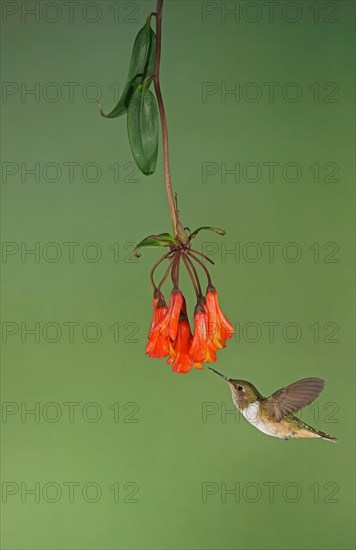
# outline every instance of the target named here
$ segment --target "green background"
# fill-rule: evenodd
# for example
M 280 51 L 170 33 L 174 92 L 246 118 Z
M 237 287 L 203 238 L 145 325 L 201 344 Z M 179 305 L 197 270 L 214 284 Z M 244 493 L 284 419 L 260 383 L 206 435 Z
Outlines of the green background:
M 19 12 L 3 18 L 2 80 L 14 95 L 3 95 L 2 186 L 2 240 L 15 248 L 40 246 L 40 256 L 3 255 L 3 341 L 2 398 L 6 407 L 40 407 L 40 416 L 2 416 L 2 548 L 213 549 L 353 549 L 354 424 L 353 315 L 353 31 L 354 2 L 299 2 L 300 20 L 292 24 L 293 8 L 283 14 L 280 2 L 271 23 L 261 1 L 261 21 L 251 22 L 254 8 L 236 2 L 243 12 L 240 22 L 222 12 L 235 3 L 210 2 L 214 14 L 203 20 L 203 2 L 168 1 L 164 9 L 161 81 L 169 127 L 172 180 L 179 197 L 183 223 L 193 229 L 201 225 L 218 225 L 228 230 L 225 238 L 204 234 L 196 245 L 213 251 L 212 275 L 225 313 L 233 323 L 240 323 L 238 334 L 219 355 L 216 368 L 232 377 L 250 380 L 266 395 L 299 378 L 318 375 L 327 381 L 316 407 L 303 410 L 303 419 L 340 439 L 337 445 L 317 440 L 284 441 L 268 437 L 224 410 L 233 408 L 228 387 L 206 369 L 176 376 L 163 360 L 149 360 L 144 353 L 152 296 L 147 273 L 160 252 L 147 249 L 138 263 L 129 255 L 133 244 L 148 234 L 170 230 L 160 155 L 157 173 L 147 178 L 136 173 L 130 182 L 131 159 L 125 118 L 107 121 L 98 115 L 94 88 L 85 85 L 97 82 L 105 109 L 114 106 L 114 82 L 124 85 L 133 39 L 155 2 L 100 2 L 101 14 L 97 22 L 86 21 L 80 8 L 75 8 L 73 23 L 68 20 L 68 9 L 60 2 L 60 21 L 51 7 L 35 21 L 32 15 L 21 21 L 20 3 L 10 2 Z M 254 162 L 263 169 L 259 181 L 220 175 L 222 163 L 229 167 Z M 222 89 L 253 82 L 263 91 L 259 102 L 220 93 Z M 280 91 L 288 82 L 296 82 L 302 91 L 300 101 L 287 101 Z M 82 176 L 82 167 L 91 161 L 101 166 L 102 176 L 95 183 Z M 99 484 L 103 493 L 96 503 L 82 496 L 82 488 L 91 481 Z M 296 162 L 302 171 L 299 181 L 291 182 L 280 169 L 287 162 Z M 45 172 L 36 183 L 34 176 L 21 174 L 21 162 L 30 169 L 36 161 Z M 283 246 L 295 242 L 302 257 L 293 263 Z M 203 163 L 213 163 L 217 173 L 203 182 Z M 40 325 L 39 343 L 20 324 Z M 270 183 L 265 162 L 281 163 Z M 277 82 L 275 100 L 269 100 L 265 82 Z M 31 488 L 40 483 L 39 503 L 20 486 Z M 68 482 L 80 483 L 72 503 L 68 498 Z M 266 242 L 277 242 L 274 259 L 268 260 Z M 64 163 L 79 162 L 73 182 Z M 203 99 L 202 92 L 206 82 L 213 83 L 215 93 Z M 241 245 L 241 256 L 224 255 L 224 249 Z M 90 322 L 101 326 L 99 342 L 87 342 L 95 336 Z M 77 402 L 73 422 L 68 421 L 68 402 Z M 21 87 L 33 88 L 38 83 L 40 96 L 26 95 Z M 69 261 L 67 242 L 77 242 L 73 261 Z M 272 343 L 265 323 L 278 323 Z M 70 343 L 67 322 L 79 323 Z M 191 312 L 194 306 L 187 280 L 183 280 Z M 311 165 L 320 164 L 320 182 L 315 182 Z M 93 241 L 102 254 L 98 261 L 89 262 L 94 255 Z M 114 182 L 113 163 L 120 163 L 119 181 Z M 223 491 L 240 486 L 240 499 Z M 330 170 L 336 163 L 339 173 L 323 182 Z M 58 163 L 63 173 L 55 180 L 53 162 Z M 119 403 L 120 417 L 114 422 L 113 403 Z M 49 502 L 59 485 L 62 491 L 57 502 Z M 68 94 L 68 82 L 75 83 L 73 102 Z M 120 485 L 118 502 L 109 486 Z M 263 251 L 259 261 L 252 261 L 255 249 Z M 114 20 L 113 4 L 119 6 L 119 21 Z M 94 422 L 88 421 L 99 409 L 103 415 Z M 203 499 L 204 482 L 213 494 Z M 275 496 L 269 497 L 269 483 L 275 483 Z M 10 481 L 18 492 L 7 496 Z M 114 342 L 113 323 L 121 330 Z M 20 171 L 6 177 L 9 166 Z M 320 83 L 320 96 L 315 96 L 315 82 Z M 89 6 L 86 19 L 96 17 Z M 302 331 L 295 343 L 293 330 Z M 5 338 L 10 326 L 16 333 Z

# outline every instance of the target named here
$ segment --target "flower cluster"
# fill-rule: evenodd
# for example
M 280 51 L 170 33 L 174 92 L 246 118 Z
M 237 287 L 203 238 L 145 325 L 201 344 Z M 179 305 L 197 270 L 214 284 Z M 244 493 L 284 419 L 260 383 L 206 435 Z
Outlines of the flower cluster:
M 216 362 L 216 350 L 226 347 L 226 341 L 233 336 L 234 329 L 220 309 L 217 292 L 211 282 L 210 275 L 206 267 L 192 252 L 188 247 L 174 249 L 160 260 L 155 267 L 165 259 L 169 259 L 170 263 L 165 275 L 157 288 L 153 281 L 153 271 L 150 276 L 154 287 L 152 322 L 149 331 L 146 352 L 150 358 L 157 358 L 168 357 L 168 364 L 172 366 L 173 371 L 179 373 L 188 373 L 192 368 L 203 369 L 202 363 Z M 187 314 L 185 297 L 179 288 L 179 265 L 182 260 L 191 278 L 197 297 L 197 303 L 194 313 L 194 335 L 192 334 Z M 172 276 L 173 287 L 168 307 L 160 288 L 170 271 Z M 205 296 L 203 295 L 197 271 L 193 262 L 193 258 L 204 269 L 208 277 L 208 286 Z

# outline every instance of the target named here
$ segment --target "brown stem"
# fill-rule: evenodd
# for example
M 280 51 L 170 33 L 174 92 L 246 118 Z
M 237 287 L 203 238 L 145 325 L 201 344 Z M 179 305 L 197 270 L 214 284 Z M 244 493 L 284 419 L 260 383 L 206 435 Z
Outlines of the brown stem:
M 169 252 L 163 256 L 155 263 L 150 272 L 150 277 L 151 283 L 155 291 L 157 289 L 156 285 L 155 285 L 153 277 L 154 275 L 154 273 L 157 268 L 161 263 L 161 262 L 167 258 L 169 258 L 170 255 L 173 254 L 173 251 L 171 251 Z
M 213 286 L 210 274 L 206 266 L 191 252 L 191 250 L 186 253 L 197 262 L 203 269 L 204 270 L 207 277 L 208 282 L 208 286 Z
M 166 118 L 162 95 L 160 87 L 159 72 L 160 68 L 161 48 L 161 36 L 162 16 L 163 0 L 157 0 L 156 17 L 156 48 L 154 74 L 154 83 L 157 100 L 160 114 L 162 130 L 163 149 L 164 161 L 164 171 L 165 183 L 168 201 L 173 228 L 173 232 L 174 238 L 177 234 L 177 215 L 174 203 L 170 174 L 168 143 L 168 134 Z
M 198 274 L 193 262 L 189 256 L 187 255 L 185 255 L 186 259 L 189 264 L 192 271 L 193 271 L 197 286 L 198 290 L 198 296 L 200 296 L 202 295 L 202 291 L 200 282 Z
M 192 248 L 189 249 L 189 250 L 194 253 L 199 255 L 209 262 L 214 265 L 214 261 L 209 258 L 209 257 L 202 253 L 197 250 L 196 250 Z
M 175 291 L 179 290 L 179 274 L 181 255 L 181 253 L 178 249 L 175 254 L 173 258 L 173 263 L 171 271 L 171 277 L 173 285 L 173 290 Z
M 194 277 L 194 275 L 188 261 L 189 258 L 184 254 L 183 253 L 182 258 L 188 273 L 191 280 L 196 294 L 197 299 L 198 301 L 201 294 L 201 288 L 199 292 L 199 289 L 197 283 Z
M 160 293 L 162 286 L 169 274 L 171 270 L 174 260 L 174 258 L 173 257 L 170 261 L 169 265 L 166 271 L 157 288 L 157 289 Z

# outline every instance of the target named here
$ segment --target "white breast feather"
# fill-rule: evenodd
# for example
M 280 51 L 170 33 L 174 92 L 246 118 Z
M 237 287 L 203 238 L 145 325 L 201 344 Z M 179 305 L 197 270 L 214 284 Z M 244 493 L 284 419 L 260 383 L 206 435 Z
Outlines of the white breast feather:
M 260 404 L 257 400 L 253 403 L 252 403 L 245 408 L 239 411 L 244 415 L 245 419 L 262 432 L 275 437 L 281 437 L 277 435 L 273 425 L 270 426 L 263 421 L 259 416 L 259 412 Z

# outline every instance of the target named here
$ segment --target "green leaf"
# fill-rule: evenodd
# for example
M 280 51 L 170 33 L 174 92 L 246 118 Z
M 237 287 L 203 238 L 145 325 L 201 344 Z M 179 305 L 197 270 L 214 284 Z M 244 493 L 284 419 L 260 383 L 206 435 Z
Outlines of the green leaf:
M 128 109 L 127 127 L 130 144 L 133 156 L 136 163 L 140 170 L 146 175 L 154 173 L 156 167 L 158 150 L 159 122 L 157 105 L 155 97 L 149 89 L 147 79 L 143 84 L 138 86 L 130 101 Z
M 140 249 L 146 247 L 169 247 L 174 246 L 177 244 L 175 239 L 171 235 L 167 233 L 162 233 L 158 235 L 151 235 L 142 240 L 136 247 L 133 254 L 137 257 L 141 257 Z
M 150 25 L 150 18 L 148 17 L 145 24 L 138 33 L 135 40 L 126 84 L 123 92 L 117 104 L 111 112 L 105 115 L 103 108 L 99 102 L 99 110 L 102 116 L 109 118 L 115 118 L 121 116 L 127 112 L 129 103 L 132 96 L 138 85 L 142 83 L 149 75 L 153 77 L 156 47 L 156 36 Z
M 218 234 L 223 236 L 226 235 L 226 231 L 225 230 L 220 228 L 207 226 L 204 226 L 197 229 L 193 232 L 192 232 L 190 236 L 190 240 L 191 240 L 196 237 L 197 234 L 202 230 L 209 230 L 214 232 Z

